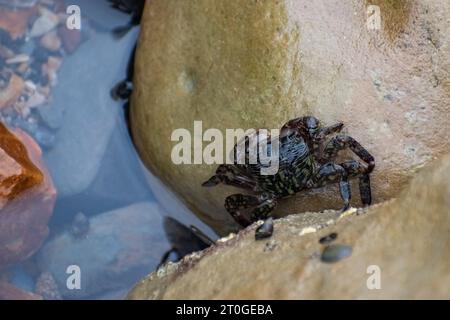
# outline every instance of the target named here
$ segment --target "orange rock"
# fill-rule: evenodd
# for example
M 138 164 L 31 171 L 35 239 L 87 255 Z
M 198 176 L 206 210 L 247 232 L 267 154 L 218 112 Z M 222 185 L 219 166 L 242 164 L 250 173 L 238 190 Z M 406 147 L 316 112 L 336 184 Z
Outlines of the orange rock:
M 25 84 L 24 83 L 23 79 L 15 74 L 12 74 L 9 83 L 8 87 L 2 90 L 0 90 L 0 109 L 8 107 L 14 104 L 17 100 L 21 94 Z
M 17 10 L 12 10 L 5 8 L 0 8 L 0 29 L 5 29 L 10 35 L 13 40 L 14 40 L 24 35 L 27 29 L 29 19 L 37 12 L 35 7 L 25 9 Z
M 31 188 L 43 182 L 43 173 L 33 164 L 28 156 L 26 147 L 24 145 L 17 137 L 10 133 L 4 125 L 0 124 L 0 204 L 3 199 L 8 200 L 12 200 L 20 194 L 30 188 Z
M 35 141 L 23 131 L 17 130 L 13 133 L 0 123 L 0 270 L 26 259 L 39 249 L 49 232 L 47 224 L 53 210 L 56 197 L 56 191 L 51 180 L 50 176 L 41 159 L 42 153 Z

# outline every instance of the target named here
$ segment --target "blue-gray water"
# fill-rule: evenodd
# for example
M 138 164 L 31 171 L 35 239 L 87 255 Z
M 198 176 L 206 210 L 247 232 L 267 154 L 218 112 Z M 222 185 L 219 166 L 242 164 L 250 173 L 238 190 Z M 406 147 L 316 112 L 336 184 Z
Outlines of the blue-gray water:
M 186 226 L 194 225 L 211 237 L 216 236 L 161 185 L 157 179 L 142 166 L 131 140 L 126 123 L 123 102 L 113 100 L 110 95 L 111 87 L 126 77 L 127 68 L 140 29 L 136 26 L 121 38 L 113 37 L 112 30 L 128 23 L 131 16 L 110 8 L 106 0 L 97 1 L 79 0 L 69 2 L 81 7 L 83 43 L 72 55 L 64 56 L 63 64 L 58 74 L 58 82 L 52 92 L 52 103 L 37 110 L 41 125 L 31 126 L 18 120 L 14 124 L 29 132 L 43 147 L 45 160 L 57 189 L 58 196 L 54 212 L 50 222 L 50 236 L 37 254 L 28 261 L 10 269 L 10 281 L 19 287 L 32 291 L 39 273 L 49 272 L 53 275 L 64 298 L 100 299 L 121 298 L 133 283 L 155 269 L 165 253 L 174 246 L 173 241 L 182 241 L 176 245 L 183 247 L 177 251 L 183 254 L 199 247 L 194 239 L 191 244 L 189 230 L 163 220 L 168 216 L 174 217 Z M 71 265 L 80 266 L 82 289 L 69 290 L 66 285 L 67 269 Z M 75 216 L 81 214 L 88 218 L 88 232 L 79 238 L 73 236 L 71 230 Z

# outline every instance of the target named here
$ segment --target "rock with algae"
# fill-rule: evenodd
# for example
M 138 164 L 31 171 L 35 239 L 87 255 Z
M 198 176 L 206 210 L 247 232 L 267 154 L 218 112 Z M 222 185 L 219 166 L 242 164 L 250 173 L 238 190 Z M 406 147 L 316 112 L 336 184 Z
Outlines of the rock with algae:
M 289 119 L 309 114 L 316 116 L 326 124 L 342 121 L 346 126 L 345 132 L 357 139 L 375 156 L 376 166 L 372 183 L 375 202 L 380 202 L 398 195 L 417 169 L 449 149 L 450 133 L 450 63 L 449 26 L 450 12 L 447 0 L 423 0 L 396 1 L 390 0 L 344 1 L 336 0 L 228 1 L 194 0 L 190 1 L 152 0 L 146 4 L 136 61 L 135 86 L 131 112 L 132 129 L 137 147 L 145 164 L 207 223 L 222 235 L 235 230 L 235 226 L 223 207 L 224 197 L 239 191 L 230 187 L 202 188 L 201 183 L 211 176 L 216 165 L 175 165 L 171 160 L 171 152 L 175 142 L 170 141 L 172 132 L 179 127 L 192 130 L 194 120 L 201 120 L 204 129 L 267 128 L 278 128 Z M 280 203 L 277 215 L 341 207 L 341 201 L 335 185 L 322 190 L 305 192 Z M 367 29 L 367 10 L 369 5 L 377 5 L 382 13 L 380 30 Z M 354 206 L 360 200 L 355 195 Z
M 423 169 L 401 195 L 396 199 L 372 206 L 367 210 L 353 210 L 342 216 L 339 212 L 309 213 L 288 216 L 275 222 L 275 232 L 271 240 L 254 241 L 254 225 L 235 236 L 204 251 L 184 258 L 180 263 L 167 265 L 140 282 L 129 294 L 129 299 L 422 299 L 450 299 L 450 222 L 448 211 L 450 204 L 450 154 Z M 335 232 L 332 250 L 320 243 L 320 239 Z M 327 263 L 323 262 L 324 252 L 327 256 Z M 379 272 L 379 278 L 374 278 L 374 272 Z M 337 248 L 345 248 L 344 252 L 338 252 Z

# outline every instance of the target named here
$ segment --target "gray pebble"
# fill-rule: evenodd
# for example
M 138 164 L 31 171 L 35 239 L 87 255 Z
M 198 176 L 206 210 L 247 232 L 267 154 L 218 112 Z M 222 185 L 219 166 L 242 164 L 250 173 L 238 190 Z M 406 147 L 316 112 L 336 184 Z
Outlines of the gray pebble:
M 334 245 L 330 245 L 325 248 L 322 253 L 321 257 L 321 261 L 327 263 L 334 263 L 339 261 L 350 256 L 352 252 L 352 247 L 348 245 L 343 245 L 338 244 Z

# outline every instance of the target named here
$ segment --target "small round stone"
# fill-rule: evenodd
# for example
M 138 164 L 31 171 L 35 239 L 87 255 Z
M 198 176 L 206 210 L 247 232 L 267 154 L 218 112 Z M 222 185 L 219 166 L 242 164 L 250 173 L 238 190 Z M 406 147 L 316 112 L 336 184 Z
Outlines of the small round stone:
M 255 239 L 258 240 L 264 239 L 270 237 L 273 233 L 273 218 L 271 217 L 266 220 L 265 220 L 263 224 L 256 229 L 255 235 Z
M 334 245 L 331 245 L 326 247 L 323 251 L 321 257 L 321 261 L 327 263 L 334 263 L 339 261 L 350 256 L 352 252 L 352 247 L 348 245 L 343 245 L 338 244 Z

